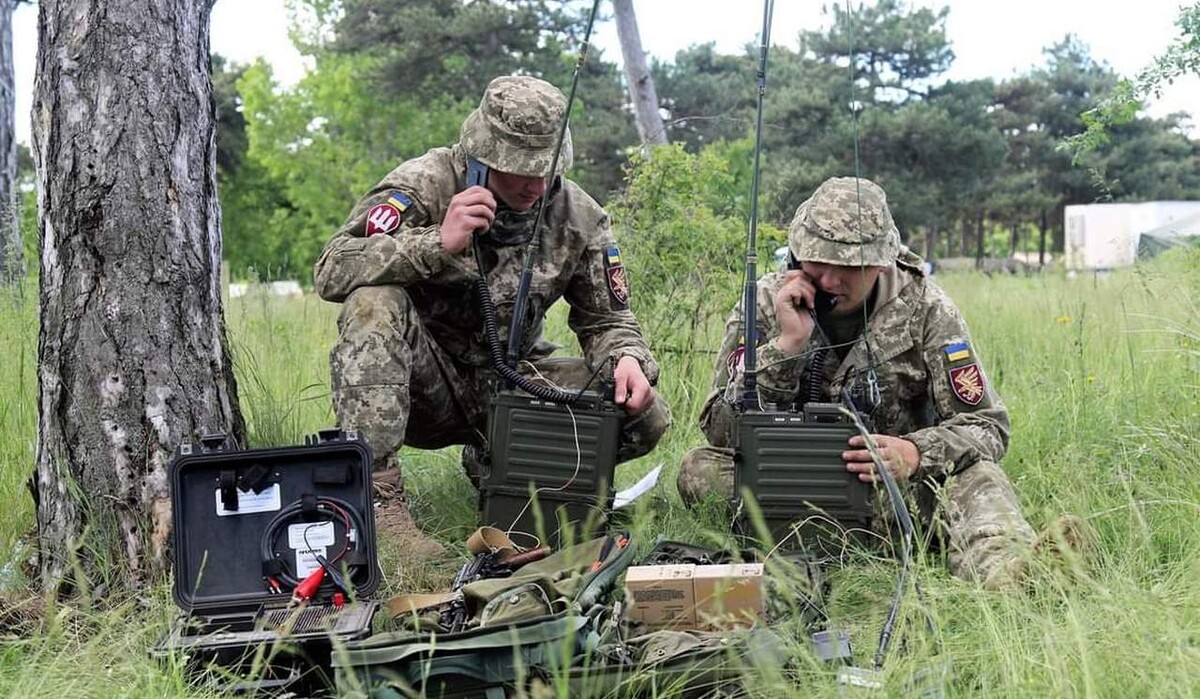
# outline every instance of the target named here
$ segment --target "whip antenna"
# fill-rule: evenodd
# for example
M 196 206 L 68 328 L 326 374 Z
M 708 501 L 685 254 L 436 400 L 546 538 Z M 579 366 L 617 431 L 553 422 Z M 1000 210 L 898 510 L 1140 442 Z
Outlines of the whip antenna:
M 763 106 L 766 88 L 766 74 L 771 22 L 774 0 L 764 0 L 763 20 L 757 81 L 758 88 L 756 114 L 754 155 L 751 190 L 750 214 L 747 238 L 745 282 L 743 305 L 744 339 L 744 378 L 742 402 L 743 409 L 748 409 L 758 404 L 758 394 L 756 381 L 757 305 L 757 254 L 756 250 L 757 240 L 758 199 L 760 177 L 760 157 L 762 145 L 762 124 Z
M 546 192 L 539 201 L 532 237 L 527 246 L 522 272 L 514 302 L 513 315 L 511 320 L 506 360 L 508 366 L 515 367 L 520 351 L 523 318 L 531 281 L 533 261 L 540 245 L 540 231 L 543 224 L 547 198 L 551 192 L 548 184 Z M 559 130 L 550 170 L 550 177 L 554 177 L 558 166 L 580 75 L 586 60 L 591 35 L 600 0 L 594 0 L 589 16 L 583 40 L 576 63 L 572 80 Z

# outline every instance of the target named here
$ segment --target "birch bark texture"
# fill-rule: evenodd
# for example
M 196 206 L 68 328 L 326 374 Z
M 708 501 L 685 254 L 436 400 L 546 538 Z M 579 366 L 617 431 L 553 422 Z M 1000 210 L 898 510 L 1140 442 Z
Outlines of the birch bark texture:
M 242 445 L 245 432 L 225 336 L 220 288 L 220 216 L 216 190 L 215 119 L 209 48 L 209 20 L 213 0 L 41 0 L 38 19 L 39 38 L 34 102 L 33 151 L 37 170 L 40 244 L 39 426 L 35 481 L 40 576 L 46 589 L 65 591 L 95 584 L 137 586 L 159 577 L 167 568 L 171 527 L 168 467 L 176 447 L 205 433 L 224 432 Z
M 643 146 L 667 144 L 666 132 L 659 109 L 659 102 L 652 76 L 647 66 L 646 55 L 643 49 L 632 0 L 612 0 L 619 40 L 621 47 L 625 74 L 634 111 L 636 127 Z
M 17 158 L 15 100 L 15 78 L 13 57 L 12 20 L 17 0 L 0 0 L 0 286 L 19 284 L 25 275 L 25 264 L 19 224 L 19 198 L 16 190 Z

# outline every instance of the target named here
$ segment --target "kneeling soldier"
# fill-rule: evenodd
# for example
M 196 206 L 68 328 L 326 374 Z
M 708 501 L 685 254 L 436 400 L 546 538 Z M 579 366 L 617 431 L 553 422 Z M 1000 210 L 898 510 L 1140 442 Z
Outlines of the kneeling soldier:
M 1009 419 L 1003 404 L 990 385 L 959 310 L 941 288 L 923 273 L 921 258 L 902 246 L 882 189 L 866 179 L 831 178 L 798 207 L 787 238 L 795 269 L 765 276 L 760 283 L 757 316 L 759 339 L 757 385 L 763 402 L 792 404 L 818 392 L 828 402 L 839 402 L 844 387 L 857 396 L 878 395 L 869 415 L 884 463 L 901 486 L 915 487 L 923 519 L 929 523 L 940 500 L 952 574 L 994 588 L 1008 587 L 1020 579 L 1033 536 L 1010 483 L 999 465 L 1009 438 Z M 729 318 L 712 391 L 701 414 L 701 423 L 710 445 L 686 453 L 677 485 L 686 503 L 714 492 L 732 496 L 735 398 L 742 383 L 741 303 Z M 865 481 L 875 482 L 874 464 L 861 436 L 854 436 L 843 453 L 846 469 Z M 831 299 L 833 307 L 815 314 L 808 311 Z
M 339 337 L 330 357 L 334 406 L 342 427 L 358 429 L 374 452 L 377 490 L 387 482 L 394 495 L 379 514 L 380 528 L 418 556 L 440 554 L 442 546 L 416 528 L 406 507 L 395 451 L 403 444 L 427 450 L 464 444 L 464 462 L 471 462 L 486 430 L 489 390 L 496 381 L 483 335 L 482 310 L 472 288 L 479 274 L 470 243 L 477 234 L 503 346 L 507 345 L 514 297 L 541 199 L 545 209 L 525 314 L 517 371 L 566 388 L 581 388 L 595 369 L 612 363 L 616 402 L 628 412 L 616 457 L 622 462 L 650 452 L 670 423 L 669 410 L 653 389 L 659 370 L 629 306 L 629 284 L 607 215 L 595 200 L 562 174 L 572 162 L 571 134 L 566 135 L 556 171 L 550 169 L 566 101 L 560 90 L 537 78 L 510 75 L 491 80 L 478 107 L 463 123 L 459 143 L 402 163 L 361 199 L 315 265 L 316 290 L 323 299 L 344 303 L 338 322 Z M 540 338 L 545 311 L 561 297 L 571 306 L 568 321 L 583 350 L 584 358 L 549 358 L 554 347 Z M 467 183 L 469 160 L 488 167 L 485 185 Z

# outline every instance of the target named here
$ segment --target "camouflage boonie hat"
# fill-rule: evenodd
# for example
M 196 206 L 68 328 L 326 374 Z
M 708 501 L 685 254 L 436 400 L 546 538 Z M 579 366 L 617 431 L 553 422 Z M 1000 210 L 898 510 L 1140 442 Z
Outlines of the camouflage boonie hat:
M 889 209 L 883 189 L 870 180 L 842 177 L 828 179 L 797 209 L 789 230 L 789 249 L 797 260 L 845 266 L 889 266 L 896 260 L 900 246 L 899 234 Z
M 548 82 L 530 76 L 504 76 L 493 79 L 485 90 L 479 107 L 467 117 L 461 128 L 460 142 L 465 152 L 491 168 L 502 172 L 531 177 L 545 177 L 549 174 L 566 101 L 562 92 Z M 574 156 L 569 128 L 566 132 L 555 175 L 560 174 L 570 167 Z

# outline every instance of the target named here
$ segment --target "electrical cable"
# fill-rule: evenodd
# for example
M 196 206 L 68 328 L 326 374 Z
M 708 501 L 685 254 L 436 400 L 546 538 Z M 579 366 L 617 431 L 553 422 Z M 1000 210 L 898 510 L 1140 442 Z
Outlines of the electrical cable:
M 484 329 L 484 337 L 488 352 L 489 362 L 494 370 L 508 383 L 536 397 L 558 404 L 573 405 L 579 401 L 585 391 L 570 392 L 536 384 L 518 372 L 505 361 L 504 351 L 499 338 L 497 316 L 495 303 L 491 295 L 483 266 L 478 237 L 473 240 L 475 258 L 479 272 L 473 283 L 481 306 Z
M 288 563 L 276 550 L 276 541 L 286 524 L 309 512 L 315 511 L 328 517 L 327 522 L 341 521 L 343 528 L 343 546 L 336 556 L 319 565 L 328 572 L 333 565 L 344 558 L 351 550 L 358 551 L 360 542 L 366 534 L 363 520 L 358 510 L 344 500 L 327 496 L 314 496 L 314 507 L 307 507 L 304 499 L 297 500 L 280 510 L 266 525 L 260 540 L 260 554 L 264 567 L 277 566 L 277 571 L 266 577 L 274 578 L 294 589 L 302 583 L 291 571 Z M 303 533 L 306 547 L 313 550 L 308 541 L 309 527 Z M 326 522 L 303 522 L 313 527 Z
M 879 453 L 869 432 L 858 415 L 847 389 L 843 387 L 841 396 L 845 409 L 862 437 L 871 456 L 875 471 L 883 482 L 893 509 L 894 515 L 901 531 L 901 568 L 897 578 L 896 587 L 886 620 L 882 628 L 873 663 L 875 671 L 882 668 L 905 591 L 911 563 L 912 544 L 914 535 L 913 523 L 905 501 L 893 476 Z

